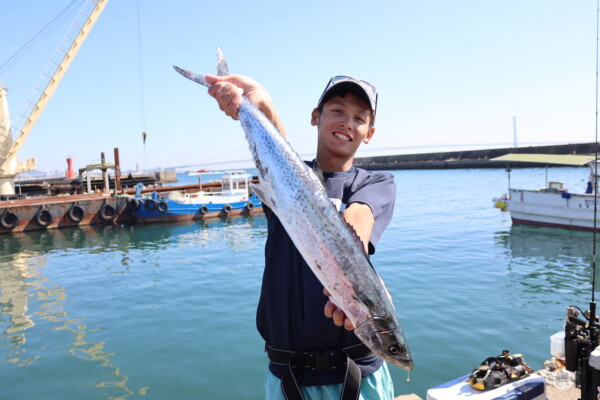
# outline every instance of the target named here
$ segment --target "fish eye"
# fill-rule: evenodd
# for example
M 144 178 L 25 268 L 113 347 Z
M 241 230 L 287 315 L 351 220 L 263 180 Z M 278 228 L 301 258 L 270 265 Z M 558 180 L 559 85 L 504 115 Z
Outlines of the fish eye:
M 388 348 L 388 349 L 391 354 L 394 355 L 398 354 L 400 351 L 398 347 L 394 345 L 393 345 Z

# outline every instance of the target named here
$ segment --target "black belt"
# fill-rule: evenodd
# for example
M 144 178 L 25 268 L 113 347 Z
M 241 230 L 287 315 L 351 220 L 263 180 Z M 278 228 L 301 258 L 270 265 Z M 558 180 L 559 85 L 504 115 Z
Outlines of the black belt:
M 374 354 L 363 344 L 359 344 L 336 350 L 320 352 L 298 352 L 275 349 L 266 344 L 265 349 L 270 361 L 274 364 L 283 365 L 287 365 L 288 368 L 282 379 L 282 390 L 287 400 L 304 400 L 293 372 L 294 368 L 298 369 L 302 368 L 311 370 L 317 372 L 325 370 L 335 371 L 343 369 L 345 378 L 341 393 L 340 400 L 357 400 L 359 397 L 361 381 L 361 372 L 355 361 L 370 357 Z

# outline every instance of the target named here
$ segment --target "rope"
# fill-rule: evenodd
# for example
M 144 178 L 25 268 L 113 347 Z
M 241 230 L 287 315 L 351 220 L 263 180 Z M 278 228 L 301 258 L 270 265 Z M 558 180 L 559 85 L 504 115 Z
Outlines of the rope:
M 42 40 L 63 21 L 73 13 L 78 8 L 74 7 L 76 3 L 81 2 L 81 0 L 73 0 L 37 33 L 19 49 L 4 62 L 0 66 L 0 76 L 4 75 Z

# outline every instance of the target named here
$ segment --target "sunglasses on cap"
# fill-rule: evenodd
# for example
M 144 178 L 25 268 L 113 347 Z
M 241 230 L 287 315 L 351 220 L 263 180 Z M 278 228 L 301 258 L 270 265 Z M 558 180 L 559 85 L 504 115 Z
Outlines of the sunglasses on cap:
M 359 80 L 353 77 L 340 75 L 331 78 L 328 83 L 319 100 L 318 103 L 320 105 L 324 97 L 329 90 L 333 87 L 339 84 L 344 83 L 353 83 L 359 86 L 364 91 L 368 98 L 370 103 L 371 108 L 374 114 L 376 113 L 378 94 L 377 89 L 371 84 L 363 80 Z

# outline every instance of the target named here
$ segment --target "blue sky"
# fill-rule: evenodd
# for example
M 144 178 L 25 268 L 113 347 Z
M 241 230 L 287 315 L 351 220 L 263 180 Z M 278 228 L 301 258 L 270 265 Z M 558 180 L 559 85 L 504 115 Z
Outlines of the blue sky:
M 267 87 L 285 125 L 291 145 L 305 158 L 312 158 L 316 145 L 316 129 L 310 125 L 310 113 L 330 76 L 343 74 L 371 81 L 380 91 L 376 131 L 371 143 L 359 150 L 358 156 L 396 154 L 492 147 L 508 147 L 513 145 L 513 115 L 517 118 L 518 145 L 595 141 L 596 1 L 519 0 L 493 1 L 470 0 L 372 1 L 250 1 L 204 2 L 188 0 L 165 2 L 139 0 L 142 68 L 144 95 L 141 101 L 138 41 L 138 0 L 111 0 L 19 154 L 20 158 L 36 157 L 39 170 L 65 170 L 67 156 L 72 155 L 76 168 L 99 161 L 102 150 L 111 163 L 115 146 L 119 148 L 122 168 L 192 166 L 217 168 L 249 165 L 245 163 L 215 164 L 226 161 L 251 159 L 240 125 L 223 115 L 203 88 L 174 73 L 172 64 L 200 73 L 215 73 L 215 45 L 221 46 L 233 73 L 249 75 Z M 72 0 L 0 0 L 0 66 Z M 46 37 L 15 66 L 1 74 L 0 80 L 9 90 L 9 107 L 13 123 L 75 15 Z M 148 132 L 146 146 L 142 145 L 141 130 Z

